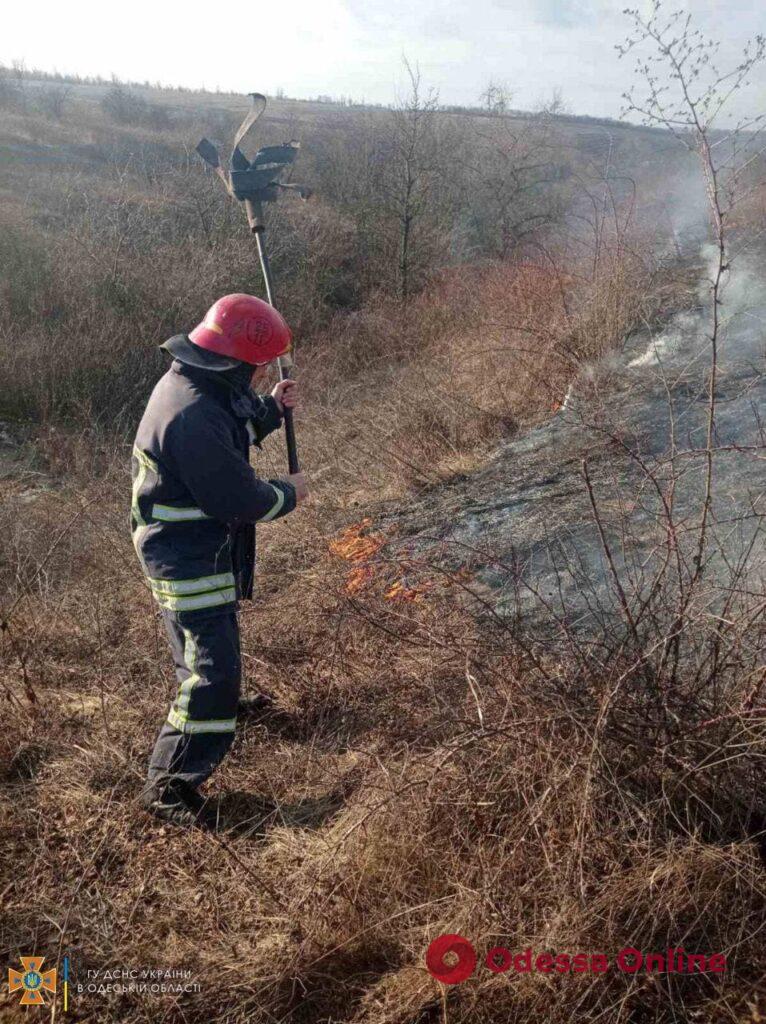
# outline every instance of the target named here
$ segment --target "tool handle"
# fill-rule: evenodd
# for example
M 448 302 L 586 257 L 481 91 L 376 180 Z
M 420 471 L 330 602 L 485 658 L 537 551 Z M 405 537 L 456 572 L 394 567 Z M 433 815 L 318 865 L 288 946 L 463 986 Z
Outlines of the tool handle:
M 294 474 L 300 472 L 295 433 L 292 409 L 285 408 L 284 413 L 284 423 L 287 449 L 289 473 Z
M 264 242 L 264 223 L 262 207 L 260 202 L 246 200 L 245 204 L 249 223 L 256 239 L 257 247 L 269 304 L 275 306 L 270 265 Z M 299 465 L 292 409 L 284 408 L 284 421 L 289 470 L 290 474 L 299 472 Z M 278 362 L 281 381 L 287 379 L 289 375 L 289 369 L 281 358 Z
M 264 225 L 262 207 L 260 202 L 254 201 L 249 199 L 245 199 L 244 203 L 248 222 L 251 233 L 254 234 L 264 230 Z

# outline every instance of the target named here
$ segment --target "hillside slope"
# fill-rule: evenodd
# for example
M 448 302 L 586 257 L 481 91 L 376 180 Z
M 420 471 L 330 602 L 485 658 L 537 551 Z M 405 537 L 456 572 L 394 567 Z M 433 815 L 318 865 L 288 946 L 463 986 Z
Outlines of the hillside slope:
M 207 790 L 219 813 L 219 832 L 172 832 L 144 816 L 137 799 L 149 750 L 175 688 L 169 656 L 127 532 L 129 447 L 136 417 L 163 364 L 156 343 L 193 322 L 219 291 L 260 287 L 249 235 L 190 151 L 201 132 L 227 139 L 241 112 L 234 98 L 134 92 L 166 110 L 171 126 L 115 125 L 100 103 L 109 86 L 82 86 L 60 125 L 29 104 L 0 117 L 7 172 L 2 183 L 2 414 L 10 423 L 0 460 L 0 578 L 2 582 L 2 685 L 9 713 L 0 737 L 0 946 L 9 965 L 31 952 L 73 972 L 69 1019 L 103 1023 L 480 1024 L 581 1021 L 757 1024 L 766 1008 L 762 681 L 763 584 L 735 572 L 739 541 L 754 537 L 763 466 L 759 453 L 723 453 L 714 514 L 735 596 L 723 609 L 695 586 L 681 637 L 678 621 L 694 560 L 670 564 L 630 636 L 579 466 L 587 454 L 598 512 L 634 609 L 658 555 L 692 543 L 696 521 L 682 505 L 698 492 L 698 474 L 683 467 L 704 407 L 697 283 L 698 271 L 657 258 L 674 240 L 630 213 L 632 188 L 598 177 L 608 141 L 599 127 L 565 125 L 550 164 L 571 169 L 565 196 L 555 176 L 556 217 L 500 260 L 488 212 L 435 182 L 419 247 L 420 288 L 404 303 L 396 274 L 396 214 L 381 199 L 391 180 L 363 177 L 389 113 L 275 102 L 275 134 L 299 128 L 307 147 L 300 173 L 320 189 L 315 201 L 273 213 L 275 260 L 285 305 L 299 337 L 299 442 L 315 498 L 298 513 L 259 531 L 258 601 L 241 609 L 246 694 L 270 693 L 273 711 L 240 717 L 234 750 Z M 721 445 L 761 443 L 757 414 L 762 394 L 760 320 L 735 319 L 722 365 Z M 663 174 L 688 164 L 659 159 L 668 138 L 620 128 L 615 171 L 644 170 L 637 208 L 656 212 L 668 201 Z M 607 971 L 491 971 L 484 954 L 496 945 L 537 954 L 605 956 Z M 471 979 L 445 987 L 425 969 L 428 943 L 441 934 L 462 933 L 479 953 Z M 668 948 L 727 958 L 725 973 L 617 969 L 624 948 L 667 955 Z M 672 182 L 681 226 L 696 224 L 696 197 L 683 174 Z M 682 506 L 665 522 L 656 519 L 658 474 L 673 482 Z M 264 477 L 285 472 L 279 435 L 253 456 Z M 141 987 L 149 972 L 182 972 L 177 989 Z M 29 1019 L 7 989 L 0 996 L 1 1020 Z M 601 619 L 601 632 L 574 629 L 586 607 Z M 442 154 L 453 171 L 455 136 L 444 134 Z M 666 461 L 671 408 L 677 457 Z M 468 119 L 446 114 L 440 124 L 466 130 Z M 729 504 L 742 533 L 725 532 Z M 639 476 L 626 444 L 647 463 Z
M 711 305 L 708 300 L 710 271 L 700 262 L 699 304 L 679 313 L 654 331 L 635 331 L 617 355 L 587 368 L 573 384 L 555 418 L 520 438 L 501 444 L 484 470 L 449 489 L 443 500 L 433 492 L 417 504 L 398 526 L 408 538 L 405 549 L 420 556 L 442 549 L 448 566 L 470 566 L 500 615 L 532 615 L 536 634 L 558 634 L 570 627 L 603 636 L 620 611 L 613 571 L 636 607 L 645 603 L 667 554 L 668 509 L 662 505 L 671 485 L 680 556 L 687 562 L 693 558 L 706 481 L 704 439 L 707 419 Z M 761 414 L 764 407 L 765 315 L 757 254 L 736 259 L 723 288 L 724 331 L 721 339 L 712 514 L 716 533 L 706 570 L 705 604 L 721 607 L 732 586 L 732 569 L 746 561 L 753 594 L 762 591 L 765 550 L 761 519 L 766 469 L 762 454 Z M 593 490 L 594 506 L 583 473 L 584 464 Z

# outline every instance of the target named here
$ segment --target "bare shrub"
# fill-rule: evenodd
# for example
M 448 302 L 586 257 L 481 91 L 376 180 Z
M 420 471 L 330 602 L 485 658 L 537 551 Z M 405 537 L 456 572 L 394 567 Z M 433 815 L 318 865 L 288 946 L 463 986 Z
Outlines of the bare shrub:
M 35 105 L 44 115 L 55 120 L 59 121 L 63 118 L 72 89 L 66 85 L 53 83 L 40 86 L 35 93 Z
M 26 94 L 23 87 L 23 83 L 12 70 L 0 65 L 0 108 L 11 110 L 21 110 L 26 106 Z
M 3 275 L 0 281 L 0 300 L 7 326 L 24 323 L 39 315 L 45 304 L 45 295 L 50 279 L 50 273 L 43 240 L 25 231 L 23 223 L 6 223 L 0 235 L 0 263 L 3 269 Z
M 105 113 L 119 124 L 145 126 L 157 130 L 161 130 L 170 126 L 171 120 L 167 110 L 164 106 L 149 102 L 144 98 L 120 84 L 115 84 L 106 92 L 101 101 L 101 106 Z

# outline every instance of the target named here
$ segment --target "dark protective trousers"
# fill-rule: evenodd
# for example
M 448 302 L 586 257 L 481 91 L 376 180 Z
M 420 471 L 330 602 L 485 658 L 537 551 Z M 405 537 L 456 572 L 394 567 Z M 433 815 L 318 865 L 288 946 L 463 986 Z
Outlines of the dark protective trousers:
M 196 787 L 206 780 L 226 755 L 233 742 L 241 678 L 241 662 L 239 628 L 236 609 L 230 611 L 202 614 L 176 613 L 164 609 L 161 614 L 169 638 L 176 669 L 178 692 L 157 740 L 149 762 L 149 780 L 156 783 L 178 777 Z

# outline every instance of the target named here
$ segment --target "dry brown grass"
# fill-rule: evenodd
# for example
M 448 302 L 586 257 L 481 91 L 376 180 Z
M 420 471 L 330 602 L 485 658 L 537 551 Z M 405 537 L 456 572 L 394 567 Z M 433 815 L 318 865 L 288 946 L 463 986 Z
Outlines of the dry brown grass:
M 413 496 L 478 466 L 497 442 L 551 415 L 578 369 L 601 358 L 636 324 L 663 314 L 675 292 L 620 238 L 606 240 L 600 262 L 561 250 L 514 262 L 434 269 L 430 286 L 406 307 L 379 292 L 336 303 L 375 267 L 360 268 L 359 226 L 321 201 L 283 215 L 276 258 L 290 274 L 282 301 L 304 344 L 299 356 L 307 403 L 299 421 L 301 452 L 313 484 L 314 504 L 260 534 L 260 596 L 242 615 L 247 686 L 273 692 L 280 712 L 265 723 L 242 722 L 234 750 L 211 786 L 227 812 L 253 813 L 253 793 L 274 799 L 279 811 L 250 830 L 182 834 L 154 825 L 136 807 L 145 761 L 174 686 L 163 637 L 127 537 L 127 427 L 161 366 L 153 345 L 219 293 L 252 286 L 255 265 L 235 223 L 177 157 L 186 134 L 179 128 L 167 149 L 149 128 L 117 130 L 92 103 L 80 120 L 86 142 L 110 154 L 103 177 L 38 177 L 33 215 L 18 212 L 23 173 L 0 198 L 4 224 L 0 254 L 14 273 L 2 281 L 4 414 L 37 421 L 34 454 L 2 481 L 0 576 L 3 584 L 2 689 L 8 714 L 0 739 L 2 834 L 0 945 L 9 964 L 20 954 L 72 955 L 76 982 L 90 969 L 185 967 L 201 990 L 181 995 L 73 994 L 70 1018 L 88 1022 L 447 1024 L 548 1021 L 757 1023 L 766 1011 L 763 943 L 764 873 L 743 793 L 758 794 L 765 747 L 743 659 L 760 648 L 755 626 L 717 679 L 719 717 L 701 724 L 697 705 L 670 746 L 657 723 L 657 695 L 623 651 L 606 664 L 531 647 L 505 623 L 471 615 L 471 575 L 402 560 L 379 521 Z M 457 930 L 483 952 L 493 944 L 558 952 L 662 951 L 669 946 L 727 954 L 730 969 L 722 979 L 673 975 L 494 976 L 482 965 L 467 983 L 445 990 L 424 969 L 429 940 Z M 64 147 L 74 142 L 73 126 L 15 112 L 3 117 L 15 145 L 44 137 Z M 281 445 L 274 439 L 257 459 L 264 475 L 284 472 Z M 0 1020 L 20 1020 L 22 1011 L 3 993 Z
M 339 317 L 301 358 L 309 403 L 305 444 L 308 464 L 323 488 L 326 476 L 334 481 L 328 495 L 346 494 L 356 501 L 399 496 L 403 487 L 435 484 L 476 466 L 497 442 L 515 435 L 522 428 L 542 421 L 560 406 L 575 373 L 585 365 L 595 363 L 636 325 L 661 315 L 685 287 L 678 277 L 658 283 L 639 258 L 624 253 L 594 280 L 528 261 L 457 268 L 444 272 L 406 308 L 381 295 L 353 316 Z
M 601 696 L 614 682 L 547 659 L 534 665 L 503 631 L 477 626 L 455 599 L 466 582 L 443 579 L 418 601 L 388 601 L 382 596 L 401 570 L 380 553 L 372 584 L 359 595 L 346 592 L 349 564 L 329 554 L 322 536 L 329 518 L 317 510 L 282 526 L 264 556 L 262 601 L 243 618 L 249 685 L 263 683 L 277 696 L 281 714 L 265 725 L 243 724 L 236 746 L 213 787 L 225 793 L 262 793 L 276 800 L 280 810 L 254 835 L 175 834 L 151 824 L 135 807 L 142 767 L 172 684 L 155 616 L 131 562 L 117 520 L 117 492 L 106 492 L 115 517 L 93 509 L 82 513 L 46 565 L 51 584 L 38 580 L 13 616 L 4 681 L 11 714 L 4 734 L 4 862 L 16 868 L 5 877 L 3 943 L 9 952 L 72 953 L 79 972 L 118 966 L 184 967 L 202 990 L 180 998 L 93 996 L 73 999 L 74 1019 L 108 1021 L 272 1020 L 382 1022 L 536 1020 L 746 1020 L 762 977 L 760 929 L 766 906 L 763 869 L 754 844 L 743 842 L 724 800 L 700 809 L 693 794 L 721 793 L 717 768 L 705 762 L 715 741 L 734 758 L 745 736 L 714 733 L 686 751 L 687 774 L 629 724 L 636 707 L 628 695 L 615 704 L 607 729 L 595 730 Z M 665 975 L 494 976 L 481 966 L 471 981 L 444 992 L 423 968 L 424 949 L 435 935 L 456 930 L 483 951 L 493 945 L 610 955 L 628 944 L 653 952 L 672 946 L 727 954 L 730 968 L 723 980 Z M 34 533 L 23 538 L 45 550 L 54 531 L 81 507 L 79 500 L 61 495 L 36 502 Z M 752 733 L 748 757 L 758 757 L 763 743 Z
M 637 676 L 602 713 L 620 664 L 598 668 L 525 648 L 506 628 L 473 619 L 463 601 L 471 575 L 445 576 L 426 564 L 401 566 L 374 519 L 381 494 L 406 503 L 411 488 L 433 483 L 476 461 L 503 434 L 546 415 L 578 361 L 595 357 L 647 308 L 642 277 L 628 294 L 621 267 L 566 313 L 556 276 L 526 264 L 449 275 L 405 313 L 381 299 L 305 360 L 307 408 L 300 425 L 304 458 L 315 480 L 315 503 L 261 536 L 261 596 L 242 616 L 248 684 L 274 692 L 281 712 L 265 724 L 243 722 L 235 748 L 211 788 L 244 813 L 251 793 L 274 798 L 280 810 L 250 834 L 175 834 L 148 821 L 135 805 L 144 763 L 174 684 L 155 615 L 125 533 L 126 453 L 119 445 L 91 455 L 93 436 L 45 435 L 38 452 L 49 468 L 78 476 L 30 494 L 28 483 L 7 485 L 2 522 L 4 583 L 19 603 L 6 611 L 3 685 L 9 711 L 3 745 L 3 946 L 10 961 L 19 953 L 71 954 L 79 981 L 87 969 L 169 967 L 189 969 L 201 991 L 179 996 L 97 994 L 72 998 L 72 1019 L 94 1021 L 289 1021 L 382 1024 L 520 1021 L 757 1021 L 763 986 L 764 874 L 756 846 L 745 838 L 740 807 L 726 797 L 763 762 L 763 738 L 746 717 L 691 738 L 675 762 L 646 725 L 651 705 Z M 472 980 L 447 991 L 424 970 L 424 949 L 437 934 L 458 931 L 482 953 L 491 945 L 613 955 L 622 947 L 726 952 L 730 967 L 724 979 L 640 974 L 494 976 L 481 964 Z M 330 550 L 330 540 L 369 512 L 367 559 L 345 560 Z M 469 323 L 479 323 L 492 362 L 465 342 Z M 261 461 L 281 470 L 282 453 L 274 442 Z M 364 586 L 349 588 L 350 572 L 365 568 Z M 533 325 L 537 359 L 528 358 Z M 6 998 L 5 1019 L 18 1016 Z

